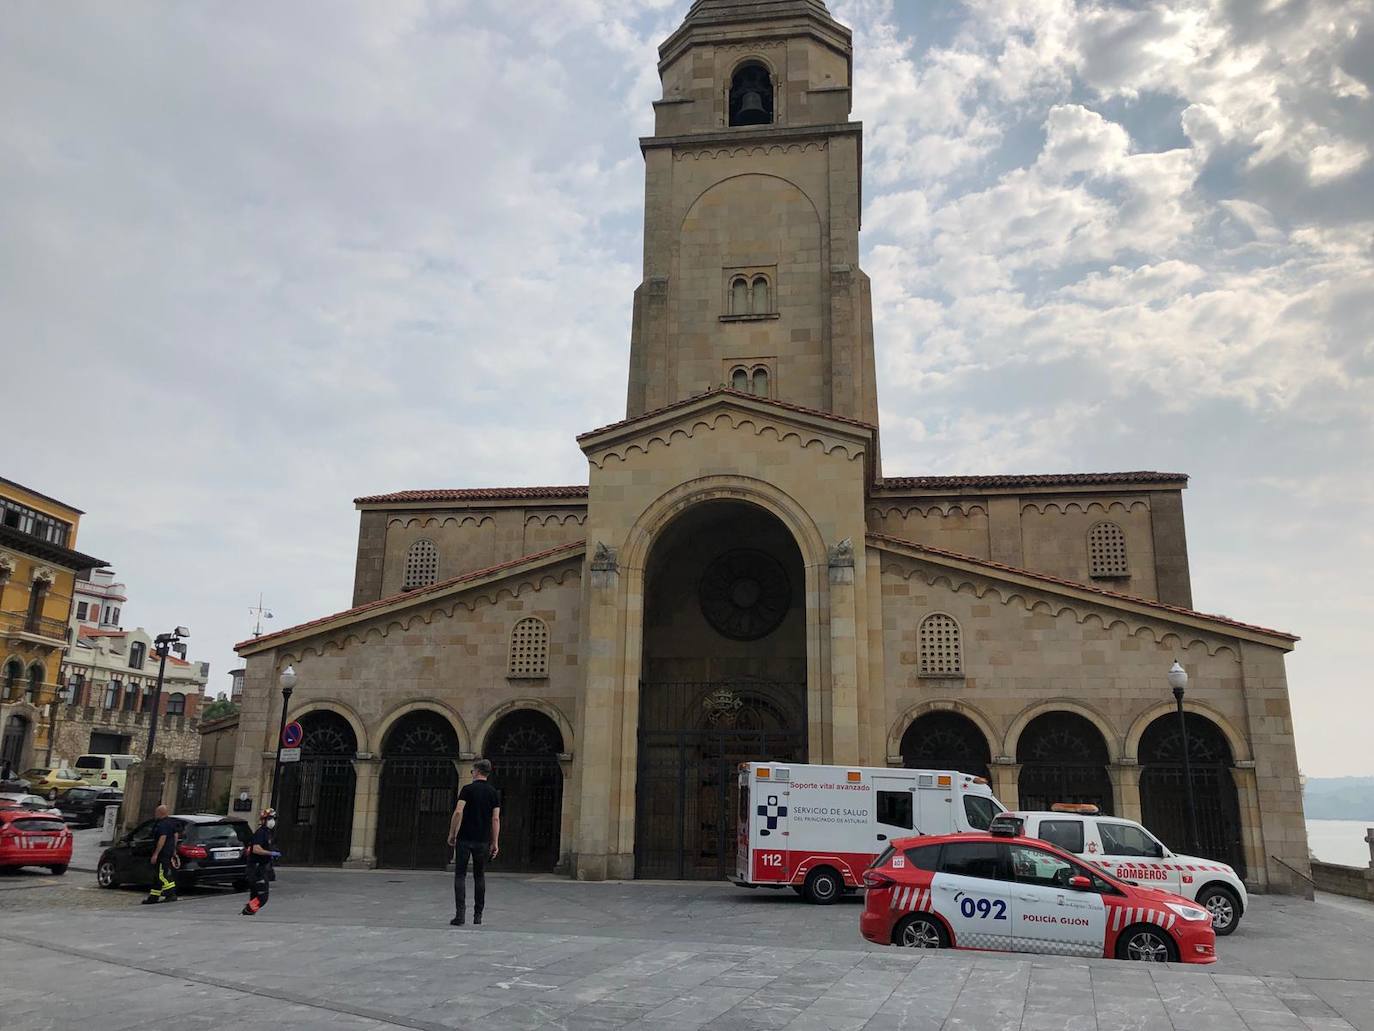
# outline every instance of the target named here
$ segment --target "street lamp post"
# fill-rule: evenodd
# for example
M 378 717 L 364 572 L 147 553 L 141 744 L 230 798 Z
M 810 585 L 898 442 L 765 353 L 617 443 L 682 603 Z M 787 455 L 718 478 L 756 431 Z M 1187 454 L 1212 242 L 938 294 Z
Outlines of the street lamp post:
M 189 629 L 183 626 L 176 626 L 172 632 L 160 634 L 154 639 L 155 652 L 159 657 L 159 665 L 156 689 L 153 705 L 145 754 L 145 758 L 151 757 L 155 742 L 159 718 L 167 657 L 171 650 L 176 649 L 184 656 L 186 650 L 180 641 L 189 636 Z
M 274 811 L 277 805 L 281 766 L 282 740 L 286 723 L 289 700 L 298 678 L 293 666 L 288 665 L 280 674 L 279 681 L 281 687 L 282 701 L 281 716 L 277 741 L 276 756 L 270 798 L 270 806 Z
M 1200 855 L 1200 849 L 1191 768 L 1189 740 L 1186 720 L 1183 703 L 1188 677 L 1186 670 L 1176 660 L 1167 673 L 1167 678 L 1175 698 L 1181 735 L 1181 742 L 1191 847 L 1194 855 Z

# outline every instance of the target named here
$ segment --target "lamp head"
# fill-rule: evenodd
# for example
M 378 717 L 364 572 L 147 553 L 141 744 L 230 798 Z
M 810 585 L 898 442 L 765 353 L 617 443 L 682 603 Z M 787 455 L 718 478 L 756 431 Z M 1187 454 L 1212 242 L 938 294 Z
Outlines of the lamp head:
M 1172 688 L 1176 698 L 1181 696 L 1188 683 L 1188 674 L 1178 661 L 1174 661 L 1167 674 L 1167 681 Z
M 183 626 L 177 626 L 173 632 L 174 636 L 181 638 L 189 638 L 190 632 L 188 628 Z
M 286 692 L 290 692 L 296 684 L 298 678 L 293 666 L 289 665 L 280 673 L 279 682 L 282 689 Z

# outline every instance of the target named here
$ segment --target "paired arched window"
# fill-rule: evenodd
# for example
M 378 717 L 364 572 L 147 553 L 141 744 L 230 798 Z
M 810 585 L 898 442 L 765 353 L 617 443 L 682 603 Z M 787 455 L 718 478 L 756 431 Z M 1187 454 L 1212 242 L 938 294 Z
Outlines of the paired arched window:
M 186 704 L 186 697 L 183 693 L 177 692 L 170 695 L 168 699 L 167 712 L 167 716 L 180 716 L 185 714 Z
M 768 367 L 760 364 L 755 366 L 737 366 L 732 369 L 730 375 L 730 388 L 743 393 L 750 393 L 764 397 L 770 396 L 770 377 Z
M 1124 578 L 1130 575 L 1124 530 L 1114 522 L 1104 521 L 1094 525 L 1089 531 L 1087 540 L 1090 576 L 1096 578 Z
M 517 622 L 511 632 L 509 656 L 508 676 L 514 678 L 542 678 L 548 675 L 549 630 L 543 620 L 536 617 L 526 617 Z
M 772 78 L 767 68 L 760 63 L 752 62 L 741 65 L 732 78 L 729 96 L 729 126 L 769 125 L 774 121 L 774 91 Z
M 5 668 L 3 699 L 7 701 L 17 700 L 20 680 L 23 675 L 23 665 L 18 659 L 9 661 Z
M 767 276 L 761 273 L 750 275 L 738 275 L 731 280 L 730 291 L 730 316 L 752 315 L 766 315 L 773 314 L 773 298 L 772 285 Z
M 413 543 L 407 553 L 402 590 L 408 591 L 434 584 L 438 578 L 439 562 L 438 549 L 432 540 L 420 539 Z
M 44 673 L 40 666 L 33 664 L 28 671 L 28 681 L 25 696 L 25 700 L 30 704 L 37 705 L 43 681 Z
M 933 613 L 922 620 L 918 630 L 918 654 L 919 676 L 963 676 L 961 634 L 959 625 L 953 617 L 942 613 Z

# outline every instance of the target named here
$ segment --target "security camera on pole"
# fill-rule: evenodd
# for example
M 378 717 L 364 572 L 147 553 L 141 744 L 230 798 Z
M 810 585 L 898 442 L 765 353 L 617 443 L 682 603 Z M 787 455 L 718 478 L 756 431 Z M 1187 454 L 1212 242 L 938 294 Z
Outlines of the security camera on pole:
M 152 756 L 155 742 L 161 705 L 166 661 L 170 651 L 176 651 L 184 661 L 186 650 L 184 639 L 189 638 L 189 629 L 183 626 L 176 626 L 172 632 L 160 634 L 154 639 L 155 652 L 159 657 L 159 665 L 155 699 L 153 704 L 145 755 L 145 759 Z

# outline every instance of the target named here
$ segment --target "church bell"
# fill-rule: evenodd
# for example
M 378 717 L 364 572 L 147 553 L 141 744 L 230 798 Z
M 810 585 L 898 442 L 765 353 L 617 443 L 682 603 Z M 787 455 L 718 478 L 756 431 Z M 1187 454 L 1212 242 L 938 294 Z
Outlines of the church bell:
M 748 125 L 767 124 L 770 120 L 761 94 L 757 89 L 749 88 L 741 94 L 736 124 Z

